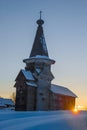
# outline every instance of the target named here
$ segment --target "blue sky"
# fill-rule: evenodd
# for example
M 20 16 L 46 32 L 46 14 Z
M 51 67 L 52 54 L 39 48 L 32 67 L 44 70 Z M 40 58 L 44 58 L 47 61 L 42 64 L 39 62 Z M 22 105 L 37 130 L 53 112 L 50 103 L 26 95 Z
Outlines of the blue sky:
M 45 1 L 39 0 L 0 0 L 0 61 L 0 95 L 3 96 L 9 97 L 14 90 L 15 92 L 15 89 L 13 89 L 14 81 L 16 77 L 20 70 L 21 69 L 25 67 L 25 65 L 22 61 L 23 59 L 28 58 L 31 50 L 35 35 L 37 27 L 36 21 L 39 17 L 39 11 L 42 10 L 43 12 L 42 17 L 45 22 L 43 26 L 44 30 L 45 38 L 50 58 L 51 58 L 55 59 L 56 63 L 52 66 L 52 71 L 55 77 L 54 81 L 52 82 L 67 87 L 70 89 L 78 95 L 77 104 L 80 105 L 86 105 L 87 103 L 86 97 L 87 89 L 87 68 L 86 70 L 87 64 L 87 0 L 43 0 Z

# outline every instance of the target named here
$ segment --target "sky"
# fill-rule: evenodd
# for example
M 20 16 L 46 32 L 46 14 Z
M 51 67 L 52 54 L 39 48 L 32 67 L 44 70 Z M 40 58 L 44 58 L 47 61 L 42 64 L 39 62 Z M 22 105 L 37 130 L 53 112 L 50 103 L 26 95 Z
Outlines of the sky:
M 45 22 L 43 26 L 45 38 L 50 58 L 54 59 L 56 62 L 52 67 L 51 71 L 55 77 L 55 79 L 51 82 L 68 88 L 71 90 L 78 96 L 76 104 L 80 106 L 84 106 L 87 107 L 87 99 L 86 101 L 87 95 L 87 60 L 87 0 L 0 0 L 0 96 L 5 97 L 10 97 L 13 91 L 14 93 L 15 89 L 14 87 L 13 87 L 15 83 L 15 79 L 20 70 L 20 69 L 24 69 L 25 65 L 22 60 L 25 59 L 29 57 L 30 53 L 33 43 L 37 28 L 37 26 L 36 22 L 39 18 L 39 12 L 42 11 L 42 18 Z

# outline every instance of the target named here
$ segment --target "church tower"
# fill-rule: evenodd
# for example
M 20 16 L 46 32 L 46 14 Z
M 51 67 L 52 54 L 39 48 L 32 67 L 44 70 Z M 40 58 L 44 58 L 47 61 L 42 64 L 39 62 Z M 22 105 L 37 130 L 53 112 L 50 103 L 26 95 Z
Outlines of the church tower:
M 16 83 L 15 86 L 16 88 L 16 110 L 19 110 L 22 108 L 25 108 L 25 110 L 49 110 L 50 108 L 50 95 L 51 81 L 52 81 L 54 77 L 51 72 L 51 64 L 54 64 L 55 62 L 55 61 L 49 58 L 48 52 L 46 44 L 43 30 L 43 26 L 44 22 L 41 18 L 41 11 L 40 14 L 40 18 L 41 19 L 37 20 L 38 27 L 37 28 L 36 34 L 32 48 L 29 58 L 23 60 L 23 61 L 26 65 L 25 70 L 22 70 L 22 73 L 24 74 L 19 74 L 16 79 Z M 17 90 L 19 87 L 21 82 L 23 82 L 23 84 L 21 88 L 22 91 L 25 96 L 24 98 L 25 100 L 25 107 L 19 106 L 21 107 L 18 109 L 19 105 L 17 105 L 18 104 L 20 104 L 17 97 L 19 97 L 18 94 Z M 27 78 L 29 78 L 28 82 L 26 78 L 28 76 L 30 75 L 27 73 L 31 73 L 29 74 L 33 76 L 32 80 L 31 82 L 30 77 Z M 22 76 L 18 76 L 20 75 L 24 75 L 25 76 L 25 80 L 24 81 L 22 80 Z M 24 87 L 25 89 L 25 94 L 24 93 L 23 89 Z M 32 89 L 32 86 L 35 87 L 35 89 Z M 24 86 L 24 84 L 26 84 L 25 87 Z M 24 82 L 27 82 L 27 84 L 25 83 Z M 17 84 L 18 83 L 19 81 L 19 84 Z M 22 97 L 23 99 L 23 94 Z
M 51 72 L 51 65 L 55 63 L 55 61 L 49 58 L 48 52 L 46 44 L 43 30 L 43 26 L 44 22 L 41 18 L 41 11 L 40 13 L 40 19 L 36 22 L 38 26 L 37 27 L 36 35 L 34 41 L 31 52 L 29 58 L 23 60 L 23 61 L 25 64 L 25 69 L 20 70 L 20 71 L 16 78 L 16 82 L 14 86 L 16 89 L 16 93 L 15 110 L 18 111 L 36 111 L 59 110 L 72 110 L 72 107 L 74 110 L 75 104 L 75 100 L 77 96 L 70 90 L 67 88 L 59 85 L 51 84 L 51 80 L 52 81 L 54 77 L 52 73 Z

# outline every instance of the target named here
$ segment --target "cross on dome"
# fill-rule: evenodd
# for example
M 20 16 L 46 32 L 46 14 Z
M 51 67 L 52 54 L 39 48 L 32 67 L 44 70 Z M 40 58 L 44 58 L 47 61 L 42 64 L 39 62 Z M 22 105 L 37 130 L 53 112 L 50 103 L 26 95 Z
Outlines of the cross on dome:
M 41 19 L 37 20 L 37 24 L 40 26 L 43 26 L 41 25 L 45 23 L 44 22 L 41 18 L 42 14 L 42 11 L 40 11 L 40 18 Z

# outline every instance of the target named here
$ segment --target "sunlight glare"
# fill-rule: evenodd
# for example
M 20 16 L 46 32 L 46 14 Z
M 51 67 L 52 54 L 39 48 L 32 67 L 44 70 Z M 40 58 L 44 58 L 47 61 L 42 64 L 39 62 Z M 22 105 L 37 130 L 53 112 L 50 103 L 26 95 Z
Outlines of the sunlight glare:
M 79 110 L 76 108 L 75 107 L 74 112 L 77 112 Z

